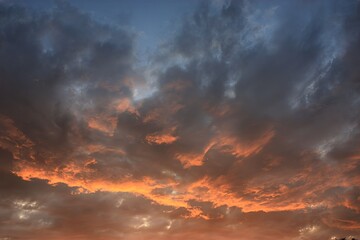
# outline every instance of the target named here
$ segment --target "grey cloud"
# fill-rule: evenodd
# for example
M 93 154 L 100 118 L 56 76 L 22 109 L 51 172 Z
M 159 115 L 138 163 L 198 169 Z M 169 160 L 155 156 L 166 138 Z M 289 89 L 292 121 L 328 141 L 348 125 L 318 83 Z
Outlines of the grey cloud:
M 205 2 L 190 16 L 184 19 L 180 29 L 160 48 L 151 65 L 156 71 L 157 90 L 149 97 L 136 101 L 132 98 L 135 85 L 146 82 L 145 74 L 134 66 L 134 36 L 131 32 L 98 23 L 66 3 L 47 13 L 36 14 L 18 7 L 2 5 L 0 43 L 0 116 L 3 121 L 0 132 L 10 135 L 0 139 L 2 181 L 2 193 L 8 194 L 0 211 L 4 235 L 21 238 L 37 227 L 33 240 L 45 232 L 54 238 L 77 236 L 81 239 L 100 239 L 105 236 L 111 239 L 172 239 L 191 238 L 237 239 L 242 236 L 269 239 L 318 239 L 359 234 L 358 208 L 359 140 L 359 73 L 357 66 L 359 55 L 359 1 L 321 1 L 311 4 L 305 1 L 286 2 L 274 1 L 230 1 L 219 9 Z M 124 179 L 146 183 L 150 190 L 139 189 L 139 193 L 110 193 L 111 188 L 92 193 L 79 193 L 79 188 L 37 180 L 25 181 L 10 173 L 17 161 L 24 161 L 35 170 L 42 170 L 64 180 L 68 170 L 72 178 L 84 183 L 117 183 Z M 33 213 L 33 225 L 16 218 L 16 212 Z M 156 203 L 156 197 L 177 201 L 179 206 Z M 147 136 L 168 138 L 163 142 L 149 142 Z M 15 133 L 9 133 L 5 129 L 13 129 Z M 26 156 L 20 160 L 16 156 Z

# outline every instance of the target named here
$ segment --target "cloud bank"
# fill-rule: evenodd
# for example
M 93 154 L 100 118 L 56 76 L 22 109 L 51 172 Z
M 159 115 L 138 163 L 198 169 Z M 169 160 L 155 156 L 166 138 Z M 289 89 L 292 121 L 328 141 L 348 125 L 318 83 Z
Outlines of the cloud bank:
M 65 2 L 59 2 L 52 11 L 38 12 L 7 3 L 0 4 L 0 239 L 175 239 L 293 239 L 331 239 L 342 236 L 359 237 L 360 229 L 360 83 L 360 1 L 335 1 L 223 1 L 203 2 L 189 15 L 184 18 L 150 58 L 147 66 L 140 66 L 136 50 L 137 33 L 129 28 L 100 23 L 87 14 Z

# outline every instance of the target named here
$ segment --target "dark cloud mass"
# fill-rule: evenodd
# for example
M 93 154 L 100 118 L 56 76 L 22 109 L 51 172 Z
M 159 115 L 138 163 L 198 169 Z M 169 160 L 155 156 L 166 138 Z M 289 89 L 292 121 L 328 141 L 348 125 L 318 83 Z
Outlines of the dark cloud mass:
M 341 237 L 360 238 L 360 72 L 360 2 L 355 0 L 305 1 L 213 1 L 197 1 L 197 7 L 172 24 L 165 40 L 154 44 L 154 51 L 146 55 L 137 54 L 142 34 L 128 19 L 118 24 L 101 21 L 75 4 L 58 0 L 51 10 L 34 9 L 20 1 L 0 1 L 0 240 L 84 239 L 95 240 L 209 239 L 224 240 L 240 239 L 333 240 Z

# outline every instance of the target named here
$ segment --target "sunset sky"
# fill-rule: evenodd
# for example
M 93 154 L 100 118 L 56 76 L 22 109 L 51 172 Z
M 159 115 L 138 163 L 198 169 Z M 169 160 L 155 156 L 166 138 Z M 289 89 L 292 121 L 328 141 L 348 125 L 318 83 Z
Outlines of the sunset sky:
M 321 240 L 334 240 L 338 238 L 360 238 L 360 0 L 136 0 L 0 0 L 0 240 Z

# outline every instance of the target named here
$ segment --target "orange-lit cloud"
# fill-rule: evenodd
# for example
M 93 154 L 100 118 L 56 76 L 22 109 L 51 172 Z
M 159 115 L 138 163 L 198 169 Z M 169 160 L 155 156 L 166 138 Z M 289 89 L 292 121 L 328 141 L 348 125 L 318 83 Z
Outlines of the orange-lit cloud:
M 176 207 L 186 207 L 191 213 L 191 217 L 198 217 L 204 215 L 187 204 L 189 200 L 207 201 L 212 203 L 216 206 L 224 205 L 240 207 L 244 212 L 261 211 L 269 212 L 274 211 L 285 211 L 303 209 L 308 207 L 309 205 L 300 201 L 289 202 L 285 205 L 280 205 L 275 201 L 273 202 L 265 200 L 269 197 L 259 192 L 261 198 L 266 198 L 261 201 L 255 200 L 247 200 L 241 197 L 237 196 L 235 192 L 232 192 L 230 186 L 221 179 L 213 181 L 205 178 L 188 185 L 184 185 L 171 181 L 167 183 L 161 183 L 153 179 L 146 178 L 139 180 L 133 180 L 130 178 L 125 178 L 118 181 L 110 181 L 106 179 L 93 179 L 93 170 L 86 167 L 96 161 L 94 160 L 86 160 L 82 166 L 71 164 L 61 169 L 57 169 L 51 172 L 24 166 L 19 170 L 14 173 L 26 180 L 33 178 L 37 178 L 47 180 L 50 184 L 63 183 L 73 187 L 80 187 L 88 192 L 104 191 L 115 192 L 128 192 L 142 195 L 160 204 Z M 172 188 L 172 193 L 164 195 L 157 195 L 154 190 L 168 187 Z
M 116 118 L 110 117 L 91 117 L 88 121 L 88 126 L 89 128 L 97 130 L 111 136 L 113 135 L 116 127 Z
M 261 150 L 271 139 L 274 135 L 274 131 L 266 131 L 260 138 L 253 142 L 245 144 L 240 142 L 240 140 L 235 137 L 230 136 L 226 136 L 222 134 L 216 135 L 204 149 L 202 153 L 198 154 L 194 153 L 180 153 L 176 154 L 176 157 L 184 166 L 186 168 L 193 166 L 202 166 L 205 157 L 209 150 L 213 148 L 225 153 L 229 153 L 237 157 L 246 157 L 252 154 L 255 154 Z
M 267 130 L 261 137 L 255 141 L 247 144 L 245 143 L 241 143 L 236 137 L 228 136 L 220 136 L 216 141 L 217 145 L 225 152 L 228 152 L 238 157 L 242 157 L 240 156 L 246 157 L 252 154 L 256 154 L 258 152 L 271 140 L 274 135 L 275 134 L 273 130 Z
M 195 153 L 185 154 L 180 153 L 176 154 L 176 158 L 182 163 L 185 168 L 188 168 L 194 166 L 200 166 L 203 164 L 204 158 L 208 151 L 213 147 L 214 143 L 211 142 L 210 144 L 206 146 L 202 153 L 198 154 Z
M 58 1 L 47 11 L 42 11 L 43 3 L 33 10 L 31 1 L 0 1 L 0 240 L 26 239 L 31 240 L 53 239 L 100 240 L 171 240 L 192 239 L 226 240 L 243 239 L 288 240 L 316 240 L 360 237 L 360 105 L 359 96 L 360 28 L 360 1 L 321 1 L 309 4 L 299 0 L 284 4 L 279 1 L 206 1 L 196 7 L 196 1 L 186 5 L 187 13 L 183 16 L 182 1 L 162 5 L 150 3 L 145 6 L 150 16 L 139 15 L 140 3 L 124 4 L 121 0 L 95 4 Z M 170 31 L 165 29 L 163 42 L 152 46 L 158 38 L 152 26 L 160 26 L 158 21 L 168 22 L 167 15 L 175 17 Z M 115 9 L 133 12 L 134 21 L 121 21 L 121 25 L 108 22 Z M 170 14 L 162 14 L 145 23 L 160 8 Z M 142 55 L 145 40 L 149 46 L 148 53 Z M 102 12 L 111 14 L 103 19 Z
M 13 121 L 9 118 L 5 116 L 0 116 L 0 130 L 1 134 L 0 139 L 0 147 L 9 151 L 13 154 L 14 159 L 19 159 L 17 160 L 23 159 L 28 157 L 31 159 L 35 159 L 35 153 L 33 149 L 35 145 L 23 132 L 16 127 Z
M 130 99 L 126 98 L 122 98 L 114 101 L 114 107 L 116 110 L 117 111 L 121 113 L 127 111 L 137 115 L 139 115 L 139 114 L 136 109 L 131 102 Z
M 150 143 L 151 144 L 170 144 L 174 142 L 179 138 L 170 134 L 151 134 L 146 136 L 146 141 Z

